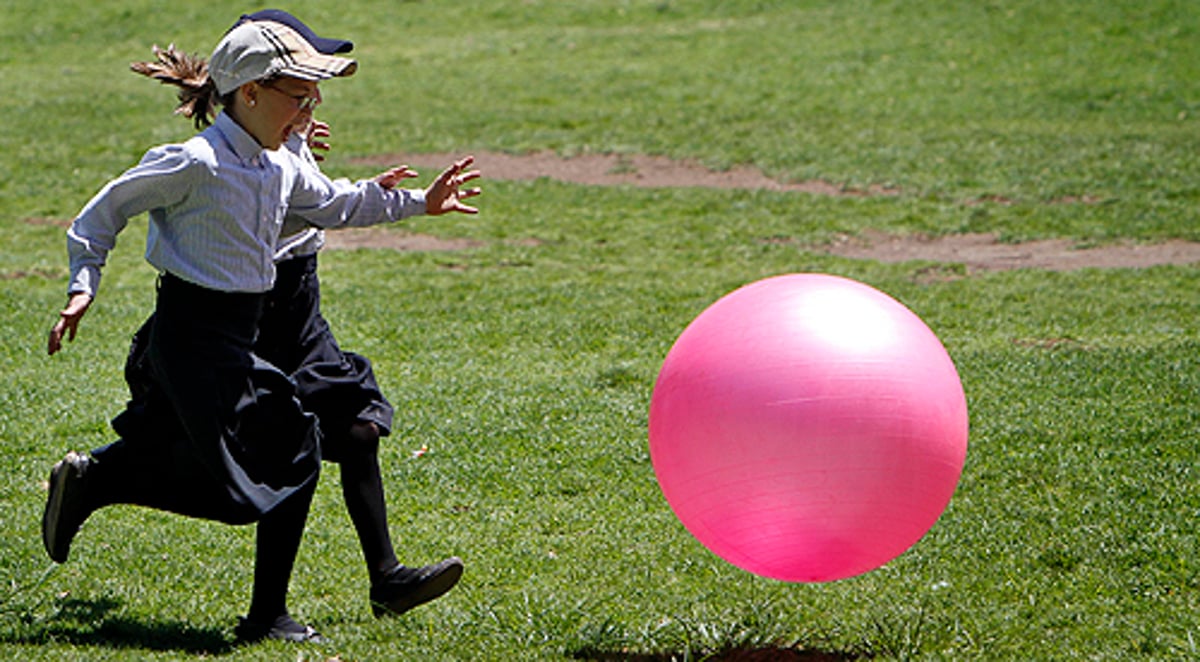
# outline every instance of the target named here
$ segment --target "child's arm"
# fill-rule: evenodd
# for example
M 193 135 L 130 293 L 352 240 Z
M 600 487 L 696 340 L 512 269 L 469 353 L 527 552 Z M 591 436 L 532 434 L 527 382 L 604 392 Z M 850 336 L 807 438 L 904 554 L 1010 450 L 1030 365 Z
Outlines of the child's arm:
M 52 355 L 61 349 L 63 338 L 73 342 L 80 322 L 98 291 L 101 271 L 109 252 L 115 245 L 117 236 L 126 226 L 130 218 L 156 207 L 163 207 L 185 196 L 189 185 L 188 177 L 195 169 L 191 158 L 172 145 L 148 151 L 141 163 L 110 182 L 88 202 L 67 231 L 67 243 L 70 273 L 68 288 L 69 300 L 49 334 L 48 353 Z

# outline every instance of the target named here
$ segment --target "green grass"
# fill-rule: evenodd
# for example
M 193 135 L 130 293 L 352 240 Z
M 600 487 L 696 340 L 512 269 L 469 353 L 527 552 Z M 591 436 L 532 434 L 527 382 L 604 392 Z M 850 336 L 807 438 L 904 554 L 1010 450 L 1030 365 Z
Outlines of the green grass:
M 985 273 L 927 282 L 927 263 L 881 264 L 830 257 L 803 247 L 869 229 L 900 233 L 996 232 L 1007 240 L 1065 236 L 1081 243 L 1200 237 L 1196 116 L 1200 103 L 1200 17 L 1184 2 L 639 2 L 293 2 L 288 8 L 326 33 L 355 39 L 360 73 L 322 86 L 337 145 L 326 169 L 336 174 L 367 176 L 350 158 L 398 151 L 555 150 L 561 153 L 649 153 L 695 159 L 716 168 L 749 163 L 780 179 L 897 186 L 899 197 L 845 198 L 744 191 L 612 189 L 539 182 L 486 181 L 481 216 L 417 220 L 418 232 L 482 240 L 484 247 L 455 253 L 329 252 L 321 257 L 326 312 L 344 346 L 369 355 L 400 415 L 382 450 L 394 531 L 404 559 L 417 564 L 460 553 L 468 571 L 456 592 L 399 620 L 375 622 L 366 604 L 366 577 L 330 466 L 319 488 L 291 592 L 292 609 L 334 641 L 324 647 L 233 646 L 231 628 L 248 601 L 253 532 L 129 507 L 107 509 L 90 520 L 65 565 L 51 568 L 37 535 L 47 469 L 64 451 L 110 442 L 108 423 L 126 398 L 120 371 L 129 336 L 151 309 L 153 274 L 139 257 L 145 220 L 131 222 L 106 272 L 104 290 L 67 353 L 45 358 L 45 335 L 64 299 L 64 244 L 61 223 L 149 146 L 190 136 L 188 123 L 170 116 L 171 93 L 124 71 L 158 42 L 204 53 L 244 6 L 224 1 L 170 8 L 145 0 L 44 3 L 17 0 L 0 25 L 0 224 L 8 239 L 0 254 L 0 495 L 0 567 L 0 657 L 31 660 L 304 659 L 314 660 L 701 659 L 730 649 L 785 647 L 843 657 L 962 659 L 1175 659 L 1197 657 L 1200 640 L 1198 433 L 1200 274 L 1193 265 L 1110 271 Z M 654 377 L 675 336 L 714 299 L 751 280 L 798 270 L 834 273 L 862 280 L 899 298 L 937 331 L 959 367 L 971 410 L 971 446 L 961 484 L 944 516 L 912 550 L 875 572 L 827 585 L 786 584 L 749 575 L 708 554 L 678 523 L 657 489 L 646 446 L 646 416 Z M 964 204 L 985 196 L 1004 196 L 1014 204 Z M 1061 204 L 1066 196 L 1090 196 L 1096 204 Z

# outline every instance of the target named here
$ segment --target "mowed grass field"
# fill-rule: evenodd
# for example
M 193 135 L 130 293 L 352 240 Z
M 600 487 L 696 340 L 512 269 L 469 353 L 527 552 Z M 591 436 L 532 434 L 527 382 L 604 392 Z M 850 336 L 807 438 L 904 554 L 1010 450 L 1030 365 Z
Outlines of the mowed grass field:
M 1004 241 L 1062 237 L 1082 245 L 1200 238 L 1200 19 L 1189 2 L 953 2 L 637 1 L 294 2 L 284 6 L 324 34 L 354 39 L 359 73 L 324 85 L 320 116 L 335 127 L 327 173 L 357 178 L 375 173 L 355 160 L 398 152 L 526 152 L 652 154 L 695 161 L 716 169 L 748 164 L 781 181 L 820 180 L 855 189 L 887 185 L 899 195 L 846 197 L 762 191 L 582 186 L 550 180 L 485 180 L 480 216 L 413 220 L 397 230 L 479 242 L 455 252 L 329 251 L 321 256 L 325 311 L 343 346 L 369 356 L 399 414 L 381 456 L 400 556 L 414 565 L 458 553 L 468 571 L 455 592 L 398 620 L 375 621 L 367 605 L 367 579 L 332 466 L 323 474 L 290 593 L 293 613 L 332 640 L 323 646 L 233 645 L 232 628 L 248 604 L 254 532 L 136 508 L 109 508 L 90 519 L 62 567 L 47 560 L 38 532 L 49 466 L 65 452 L 111 442 L 109 422 L 127 398 L 121 372 L 129 337 L 152 308 L 155 273 L 141 259 L 146 219 L 133 219 L 111 258 L 100 295 L 68 351 L 49 359 L 44 338 L 65 298 L 64 226 L 94 192 L 156 144 L 185 140 L 192 128 L 172 114 L 172 92 L 127 71 L 157 43 L 206 54 L 238 15 L 261 7 L 221 1 L 178 6 L 146 1 L 38 3 L 14 0 L 0 17 L 0 301 L 0 566 L 0 658 L 34 660 L 399 660 L 690 660 L 811 654 L 811 659 L 1190 659 L 1200 655 L 1198 421 L 1200 274 L 1192 264 L 1112 270 L 978 272 L 920 261 L 890 264 L 828 256 L 819 247 L 841 235 L 991 232 Z M 830 584 L 789 584 L 752 576 L 709 554 L 677 522 L 656 485 L 645 436 L 655 375 L 675 338 L 711 302 L 746 282 L 790 272 L 824 272 L 861 280 L 898 298 L 937 332 L 959 368 L 971 412 L 970 448 L 960 486 L 943 517 L 915 547 L 875 572 Z

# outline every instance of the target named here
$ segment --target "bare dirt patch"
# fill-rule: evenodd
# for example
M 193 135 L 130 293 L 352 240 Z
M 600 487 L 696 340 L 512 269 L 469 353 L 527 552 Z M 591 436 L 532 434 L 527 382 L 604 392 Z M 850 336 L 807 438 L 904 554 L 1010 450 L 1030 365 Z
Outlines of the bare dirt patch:
M 520 155 L 491 152 L 475 152 L 475 166 L 483 172 L 485 178 L 505 180 L 530 180 L 542 178 L 587 185 L 620 185 L 655 188 L 670 187 L 693 187 L 731 189 L 755 189 L 841 196 L 899 195 L 898 189 L 875 186 L 862 190 L 818 180 L 794 183 L 783 183 L 770 178 L 754 167 L 740 166 L 724 171 L 711 170 L 696 162 L 675 160 L 659 156 L 599 154 L 565 158 L 549 150 Z M 354 163 L 385 167 L 402 164 L 434 170 L 444 167 L 462 155 L 445 153 L 393 154 L 356 159 Z
M 1175 240 L 1152 244 L 1123 243 L 1083 248 L 1068 240 L 1059 239 L 1014 243 L 1000 243 L 994 234 L 982 233 L 951 235 L 933 238 L 916 235 L 897 236 L 878 232 L 869 232 L 856 237 L 846 237 L 823 248 L 828 253 L 845 257 L 893 263 L 919 260 L 937 262 L 963 264 L 970 270 L 1004 270 L 1030 268 L 1058 271 L 1068 271 L 1089 268 L 1143 268 L 1162 265 L 1200 263 L 1200 243 Z
M 970 270 L 999 270 L 1029 268 L 1066 271 L 1088 268 L 1136 268 L 1200 262 L 1200 243 L 1175 240 L 1153 244 L 1124 243 L 1083 248 L 1068 240 L 1048 240 L 1018 243 L 1000 243 L 993 234 L 968 234 L 939 237 L 901 236 L 872 232 L 813 249 L 836 255 L 887 262 L 924 261 L 963 264 Z M 741 166 L 725 171 L 712 171 L 695 162 L 642 155 L 587 155 L 565 158 L 547 150 L 523 155 L 488 152 L 476 152 L 476 164 L 486 179 L 525 180 L 544 178 L 587 185 L 620 185 L 646 187 L 700 187 L 730 189 L 755 189 L 838 196 L 900 195 L 899 189 L 877 186 L 862 190 L 820 180 L 794 183 L 777 182 L 753 167 Z M 379 155 L 354 161 L 384 167 L 401 163 L 436 171 L 461 155 L 445 153 Z M 437 244 L 435 239 L 389 232 L 361 242 L 362 246 L 404 249 L 406 245 Z M 341 247 L 356 241 L 342 233 L 330 233 L 333 247 Z M 1054 202 L 1058 204 L 1095 204 L 1095 199 L 1086 195 Z M 965 204 L 1013 204 L 1007 199 L 966 200 Z M 451 245 L 440 250 L 455 250 Z M 389 245 L 394 236 L 396 245 Z
M 48 226 L 65 228 L 70 227 L 72 221 L 69 219 L 42 217 L 30 217 L 24 219 L 24 222 L 29 225 L 40 226 Z
M 368 227 L 326 232 L 326 247 L 333 249 L 388 249 L 400 251 L 460 251 L 484 245 L 483 242 L 466 239 L 448 239 L 427 235 L 377 227 Z

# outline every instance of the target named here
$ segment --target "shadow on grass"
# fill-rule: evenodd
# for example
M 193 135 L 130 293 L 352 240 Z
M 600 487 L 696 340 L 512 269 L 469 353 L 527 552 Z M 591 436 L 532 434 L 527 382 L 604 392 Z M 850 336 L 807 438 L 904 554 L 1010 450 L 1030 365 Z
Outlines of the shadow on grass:
M 61 602 L 53 615 L 27 623 L 24 627 L 5 629 L 0 641 L 19 644 L 43 644 L 59 642 L 80 646 L 92 646 L 100 648 L 182 652 L 201 655 L 220 655 L 233 651 L 234 645 L 221 629 L 198 628 L 185 622 L 141 621 L 118 617 L 110 617 L 109 613 L 121 606 L 119 601 L 108 599 L 88 600 L 68 599 Z
M 587 650 L 574 652 L 572 658 L 586 662 L 681 662 L 693 660 L 701 660 L 708 662 L 842 662 L 870 659 L 865 655 L 778 646 L 765 646 L 761 647 L 737 647 L 725 649 L 712 653 L 684 652 L 639 653 L 621 651 L 607 651 Z

